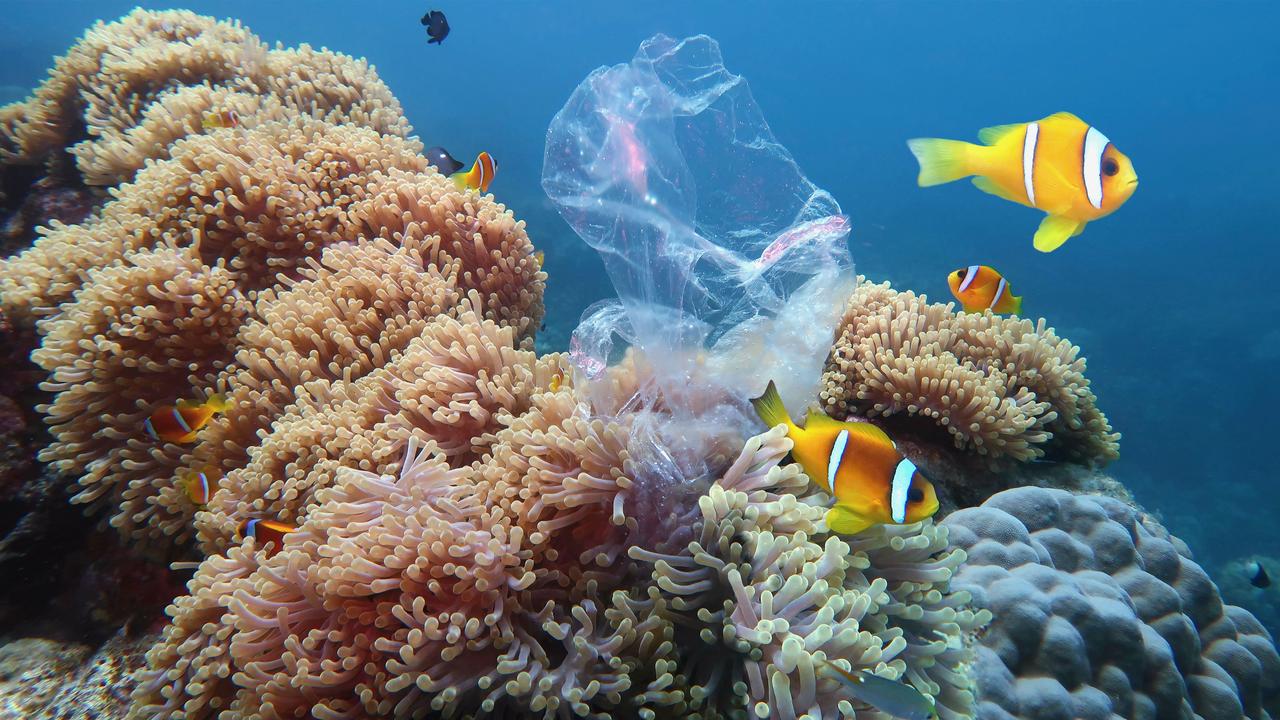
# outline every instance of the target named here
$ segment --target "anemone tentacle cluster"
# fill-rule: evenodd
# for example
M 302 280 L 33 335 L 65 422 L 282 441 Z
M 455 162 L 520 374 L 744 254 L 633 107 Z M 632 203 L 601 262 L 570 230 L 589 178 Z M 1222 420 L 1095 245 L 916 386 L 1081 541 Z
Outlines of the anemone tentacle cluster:
M 953 304 L 928 303 L 926 296 L 892 290 L 888 283 L 861 283 L 848 302 L 823 378 L 822 403 L 828 414 L 844 418 L 852 415 L 917 418 L 945 429 L 959 448 L 990 458 L 1027 461 L 1048 456 L 1096 466 L 1117 458 L 1119 438 L 1096 405 L 1079 348 L 1059 336 L 1041 320 L 1003 318 L 992 313 L 957 314 Z
M 43 410 L 55 440 L 40 458 L 81 483 L 76 499 L 90 512 L 111 511 L 111 521 L 127 538 L 156 547 L 180 545 L 191 537 L 196 506 L 174 482 L 182 470 L 207 470 L 231 488 L 268 491 L 264 472 L 304 476 L 303 466 L 286 461 L 275 438 L 300 432 L 308 407 L 362 402 L 366 417 L 383 410 L 354 384 L 393 359 L 437 316 L 472 314 L 510 328 L 519 346 L 529 346 L 541 318 L 543 280 L 522 222 L 490 197 L 460 190 L 429 166 L 396 101 L 366 62 L 311 48 L 269 50 L 242 26 L 182 12 L 135 11 L 116 23 L 96 26 L 73 48 L 30 101 L 10 108 L 3 163 L 31 163 L 70 144 L 87 179 L 107 166 L 130 168 L 113 174 L 110 201 L 79 225 L 52 224 L 30 249 L 0 262 L 0 309 L 17 324 L 37 329 L 43 342 L 32 357 L 47 373 L 52 400 Z M 204 430 L 195 446 L 155 442 L 140 430 L 154 408 L 217 391 L 228 393 L 232 409 Z M 230 499 L 219 493 L 196 532 L 209 548 L 226 545 L 228 512 L 241 521 L 257 498 Z M 236 109 L 239 126 L 202 128 L 203 112 Z M 276 509 L 281 520 L 291 520 L 312 493 L 285 489 L 293 510 Z M 326 427 L 349 423 L 339 411 Z M 262 432 L 269 451 L 255 453 Z

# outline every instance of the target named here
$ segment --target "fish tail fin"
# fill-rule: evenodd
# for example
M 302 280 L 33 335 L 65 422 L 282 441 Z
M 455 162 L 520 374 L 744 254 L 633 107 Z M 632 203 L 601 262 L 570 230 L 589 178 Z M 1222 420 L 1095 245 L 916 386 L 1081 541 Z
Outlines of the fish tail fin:
M 779 395 L 774 381 L 770 380 L 764 394 L 750 401 L 761 419 L 771 428 L 781 424 L 787 426 L 788 430 L 792 430 L 795 426 Z
M 837 504 L 829 510 L 826 516 L 827 525 L 830 531 L 843 535 L 856 535 L 875 525 L 876 521 L 861 514 L 842 504 Z
M 215 413 L 224 413 L 229 407 L 229 403 L 225 395 L 220 393 L 213 393 L 206 401 L 207 407 Z
M 933 138 L 919 138 L 908 140 L 909 148 L 916 158 L 920 167 L 918 186 L 925 187 L 948 183 L 974 174 L 972 167 L 972 152 L 981 148 L 968 142 Z
M 1011 296 L 1011 306 L 1010 313 L 1021 316 L 1022 312 L 1022 303 L 1023 299 L 1022 296 Z
M 450 176 L 450 179 L 459 190 L 465 190 L 468 186 L 468 180 L 471 170 L 461 171 L 455 173 Z

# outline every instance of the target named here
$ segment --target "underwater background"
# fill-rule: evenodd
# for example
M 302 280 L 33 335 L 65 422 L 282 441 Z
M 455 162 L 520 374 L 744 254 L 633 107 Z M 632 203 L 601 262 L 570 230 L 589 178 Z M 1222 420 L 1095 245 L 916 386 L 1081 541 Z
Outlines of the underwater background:
M 421 3 L 185 3 L 196 13 L 238 18 L 268 42 L 307 43 L 370 59 L 400 101 L 423 144 L 445 146 L 461 159 L 487 149 L 501 164 L 495 187 L 546 254 L 548 329 L 538 336 L 539 351 L 563 350 L 583 308 L 614 292 L 598 258 L 562 221 L 540 188 L 546 126 L 573 89 L 591 69 L 627 61 L 640 41 L 660 31 L 676 38 L 704 32 L 719 40 L 729 69 L 748 78 L 774 132 L 813 181 L 833 194 L 853 223 L 851 248 L 858 273 L 949 302 L 946 274 L 971 263 L 991 264 L 1009 278 L 1031 318 L 1040 316 L 1082 348 L 1100 405 L 1124 439 L 1114 473 L 1211 567 L 1245 554 L 1280 555 L 1280 538 L 1274 531 L 1280 488 L 1268 450 L 1275 431 L 1275 367 L 1280 360 L 1280 299 L 1272 282 L 1280 250 L 1274 203 L 1280 194 L 1280 144 L 1273 139 L 1280 96 L 1269 90 L 1280 71 L 1280 53 L 1272 36 L 1280 6 L 1259 2 L 1097 3 L 861 2 L 808 3 L 724 2 L 623 4 L 554 2 L 463 2 L 444 6 L 453 31 L 443 45 L 426 45 Z M 1101 128 L 1133 161 L 1142 183 L 1131 201 L 1053 254 L 1038 253 L 1030 244 L 1041 214 L 977 192 L 965 182 L 923 190 L 915 185 L 917 167 L 904 141 L 915 136 L 975 139 L 978 128 L 1037 118 L 1066 109 Z M 130 2 L 66 2 L 52 21 L 42 3 L 8 3 L 0 103 L 24 98 L 58 56 L 95 20 L 117 18 L 136 5 Z
M 640 42 L 659 31 L 676 38 L 704 32 L 719 41 L 728 69 L 746 78 L 774 133 L 813 182 L 833 194 L 852 221 L 850 248 L 859 274 L 948 303 L 947 273 L 977 262 L 998 267 L 1024 299 L 1024 315 L 1041 317 L 1082 349 L 1099 406 L 1122 437 L 1120 459 L 1107 467 L 1215 574 L 1229 562 L 1248 555 L 1280 556 L 1276 525 L 1280 488 L 1273 454 L 1280 305 L 1273 278 L 1280 252 L 1276 205 L 1280 192 L 1280 144 L 1277 140 L 1280 4 L 1257 2 L 1094 2 L 1048 3 L 889 1 L 797 3 L 703 1 L 696 3 L 453 2 L 430 7 L 445 10 L 453 31 L 441 46 L 428 46 L 419 18 L 429 7 L 417 2 L 184 2 L 182 9 L 240 20 L 267 43 L 320 46 L 369 60 L 394 93 L 425 146 L 443 145 L 461 160 L 487 150 L 501 165 L 493 191 L 526 224 L 530 239 L 545 253 L 547 325 L 537 338 L 538 353 L 564 350 L 584 308 L 615 293 L 599 259 L 562 220 L 540 185 L 547 125 L 583 77 L 595 67 L 627 62 Z M 1039 118 L 1066 109 L 1103 130 L 1133 162 L 1142 183 L 1129 203 L 1050 255 L 1030 245 L 1041 214 L 978 192 L 966 183 L 919 189 L 908 137 L 975 139 L 978 128 Z M 27 97 L 59 56 L 95 21 L 119 18 L 138 2 L 60 2 L 55 18 L 44 2 L 7 2 L 0 51 L 0 105 Z M 140 3 L 143 8 L 168 9 L 170 3 Z

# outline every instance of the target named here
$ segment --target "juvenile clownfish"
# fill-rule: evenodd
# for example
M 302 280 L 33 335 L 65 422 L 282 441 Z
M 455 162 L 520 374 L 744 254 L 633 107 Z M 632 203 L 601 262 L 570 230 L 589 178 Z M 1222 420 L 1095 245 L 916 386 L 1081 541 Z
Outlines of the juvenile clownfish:
M 202 120 L 202 125 L 204 130 L 223 128 L 235 128 L 240 126 L 240 118 L 238 114 L 235 110 L 224 110 L 219 112 L 209 112 L 204 114 Z
M 765 393 L 751 401 L 762 420 L 770 426 L 785 425 L 794 444 L 792 453 L 810 479 L 835 497 L 836 503 L 826 515 L 827 526 L 835 532 L 852 536 L 878 524 L 909 524 L 931 517 L 938 509 L 939 504 L 934 487 L 912 461 L 902 456 L 890 438 L 878 427 L 870 423 L 839 422 L 814 409 L 809 412 L 803 428 L 793 423 L 778 394 L 775 385 L 771 380 Z
M 996 313 L 1009 314 L 1020 314 L 1022 307 L 1022 296 L 1012 296 L 1010 284 L 995 270 L 989 266 L 972 265 L 952 272 L 947 279 L 954 298 L 960 301 L 965 312 L 980 312 L 989 309 Z
M 179 482 L 190 500 L 197 506 L 206 506 L 213 494 L 215 482 L 207 471 L 182 470 L 179 474 Z
M 544 251 L 540 250 L 534 252 L 534 258 L 537 264 L 537 269 L 541 270 L 543 268 L 545 257 Z
M 478 190 L 482 193 L 486 193 L 497 171 L 496 161 L 486 152 L 481 152 L 470 171 L 453 173 L 450 177 L 460 189 L 470 188 Z
M 213 394 L 203 403 L 184 400 L 180 400 L 176 406 L 165 405 L 158 408 L 144 421 L 144 428 L 147 434 L 154 439 L 176 443 L 190 443 L 196 439 L 198 431 L 205 426 L 214 415 L 226 412 L 228 405 L 226 398 L 222 394 Z
M 297 527 L 280 521 L 253 518 L 242 521 L 237 530 L 237 536 L 241 538 L 253 537 L 257 547 L 261 548 L 268 543 L 274 543 L 273 552 L 278 551 L 282 548 L 285 535 L 297 530 Z
M 944 139 L 914 139 L 907 142 L 920 165 L 919 186 L 932 186 L 974 175 L 973 184 L 985 192 L 1047 212 L 1034 238 L 1034 248 L 1049 253 L 1083 230 L 1087 222 L 1104 217 L 1119 208 L 1135 191 L 1138 181 L 1132 163 L 1101 132 L 1070 113 L 1060 112 L 1038 121 L 985 128 L 977 134 L 984 145 Z

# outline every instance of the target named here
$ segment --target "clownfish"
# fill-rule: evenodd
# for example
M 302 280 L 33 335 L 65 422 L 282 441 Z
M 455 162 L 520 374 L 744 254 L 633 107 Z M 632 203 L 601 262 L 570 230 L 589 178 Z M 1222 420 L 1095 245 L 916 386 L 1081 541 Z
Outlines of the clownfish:
M 1022 307 L 1022 296 L 1012 296 L 1010 285 L 1007 280 L 991 267 L 979 265 L 973 265 L 952 272 L 948 277 L 948 283 L 954 297 L 960 301 L 965 312 L 981 312 L 988 309 L 996 313 L 1005 313 L 1020 314 Z
M 1130 159 L 1118 150 L 1103 133 L 1068 112 L 1060 112 L 1038 121 L 985 128 L 977 133 L 984 145 L 944 139 L 914 139 L 907 141 L 920 166 L 918 182 L 921 187 L 946 183 L 970 176 L 980 190 L 1048 213 L 1034 236 L 1034 248 L 1045 253 L 1055 250 L 1069 238 L 1080 234 L 1087 223 L 1112 213 L 1131 197 L 1139 181 Z
M 179 482 L 190 500 L 198 506 L 207 505 L 214 491 L 214 482 L 211 478 L 209 473 L 202 471 L 184 470 L 179 473 Z
M 269 543 L 274 543 L 274 553 L 282 548 L 285 535 L 297 530 L 297 527 L 280 521 L 253 518 L 242 521 L 237 530 L 237 536 L 241 538 L 253 537 L 257 547 L 262 547 Z
M 202 126 L 204 130 L 223 128 L 235 128 L 240 126 L 240 118 L 238 114 L 235 110 L 224 110 L 219 112 L 209 112 L 204 114 L 202 120 Z
M 534 258 L 537 264 L 537 269 L 541 270 L 543 268 L 545 257 L 544 251 L 540 250 L 534 252 Z
M 904 524 L 917 522 L 932 516 L 940 508 L 935 488 L 913 462 L 900 454 L 892 440 L 878 427 L 870 423 L 841 422 L 827 416 L 815 408 L 809 411 L 803 428 L 793 423 L 778 394 L 775 384 L 770 381 L 765 394 L 750 401 L 763 421 L 770 426 L 785 425 L 794 444 L 792 455 L 811 479 L 835 497 L 836 503 L 826 515 L 827 526 L 834 532 L 852 536 L 878 524 Z
M 205 426 L 214 415 L 225 412 L 228 407 L 227 399 L 222 394 L 212 394 L 203 404 L 194 401 L 180 400 L 176 406 L 165 405 L 158 408 L 144 421 L 144 428 L 147 434 L 154 439 L 177 443 L 189 443 L 194 441 L 199 430 Z
M 497 167 L 496 161 L 486 152 L 480 152 L 470 171 L 453 173 L 450 177 L 460 189 L 475 189 L 483 193 L 487 192 L 490 184 L 496 175 Z

